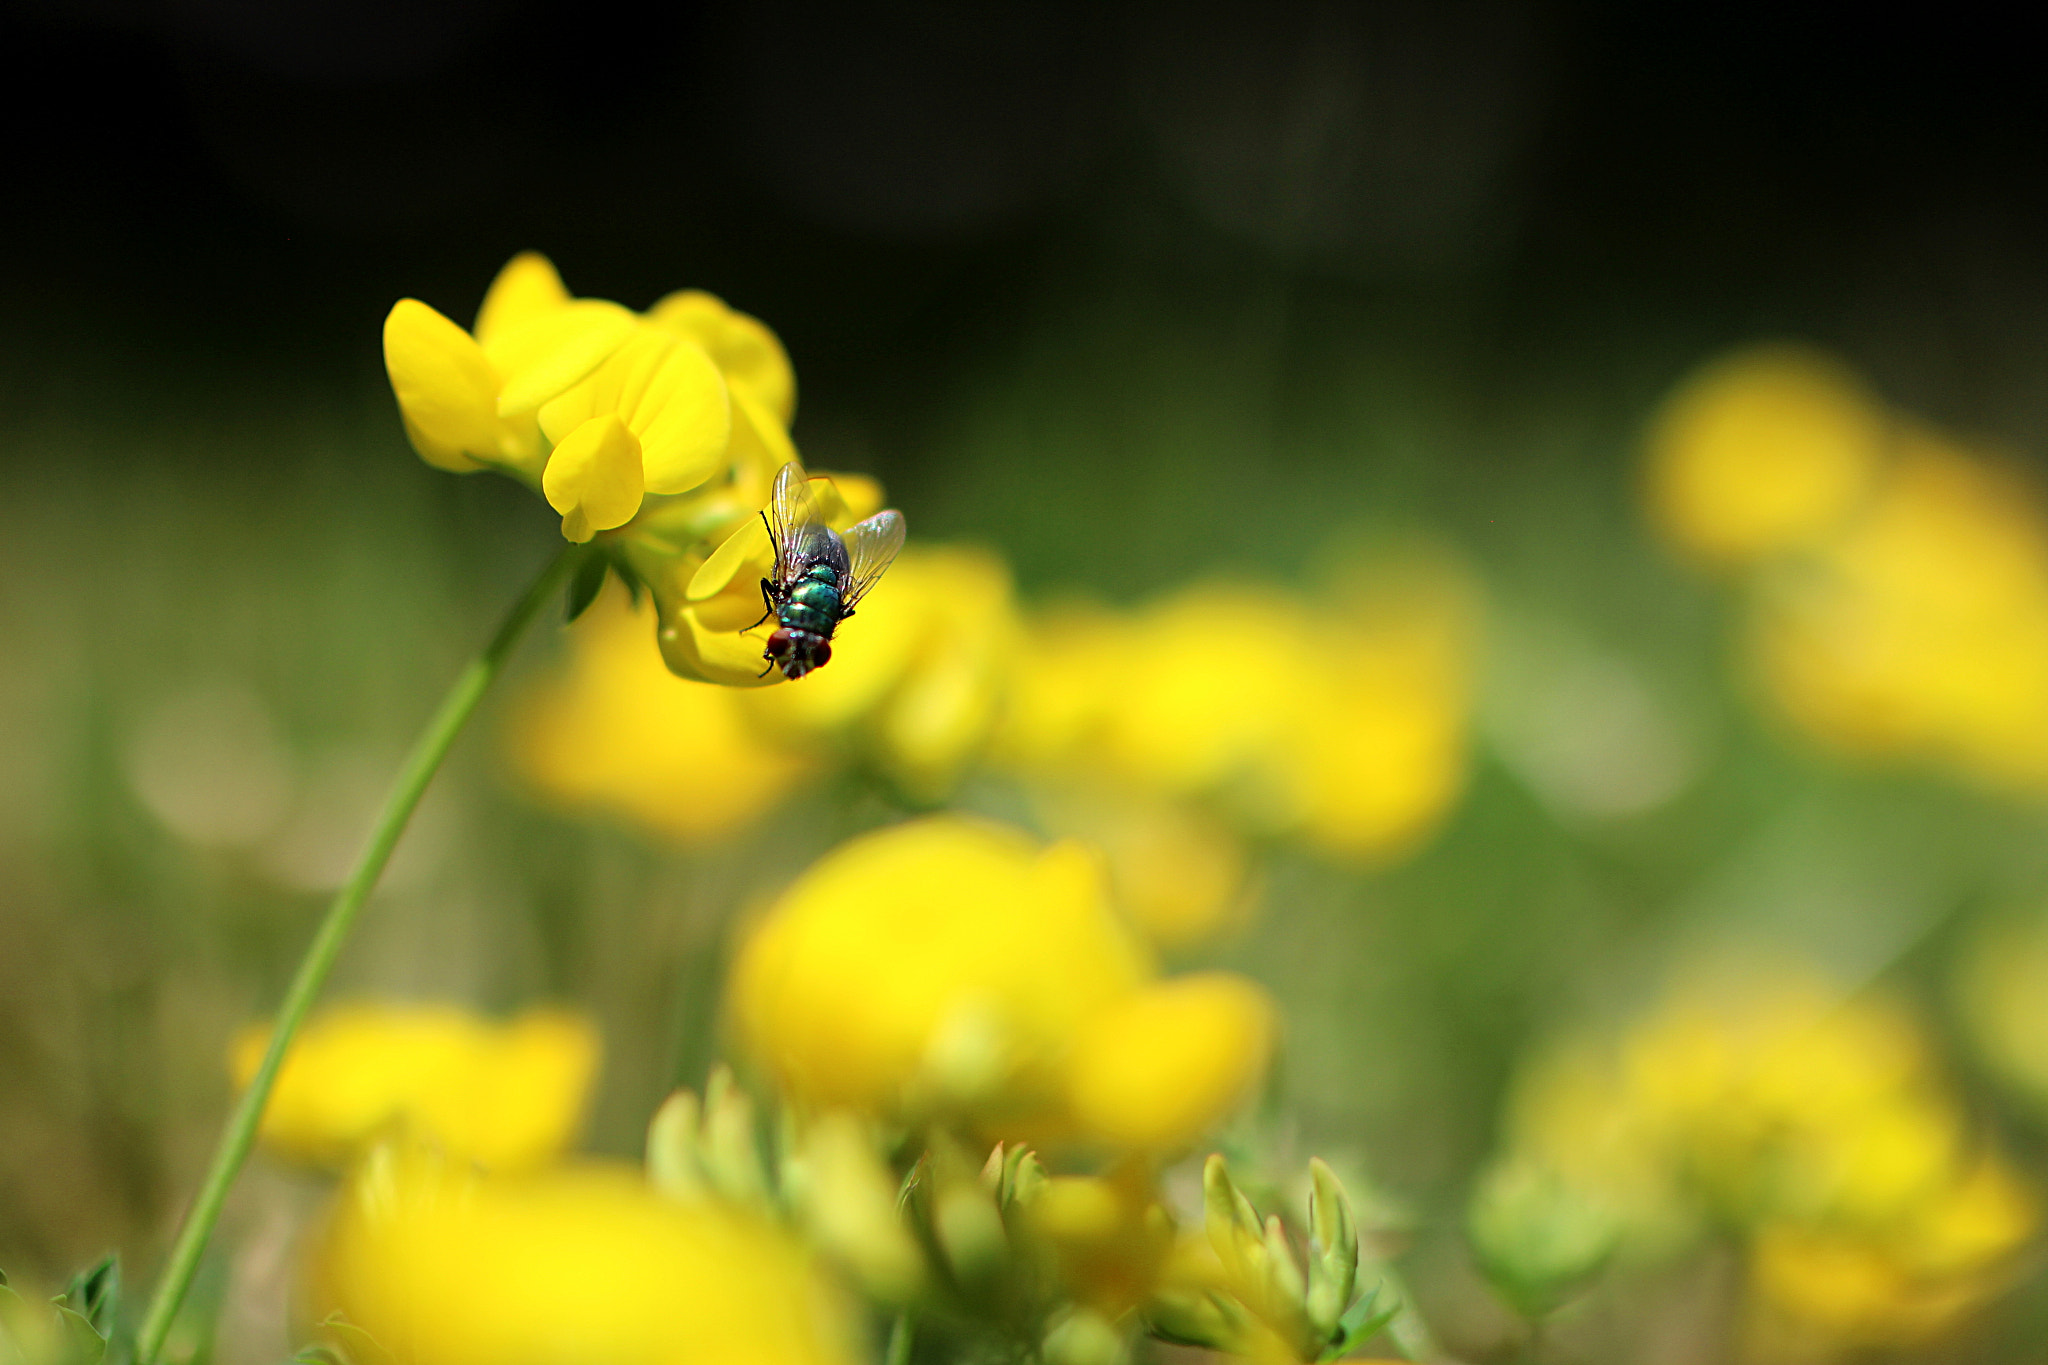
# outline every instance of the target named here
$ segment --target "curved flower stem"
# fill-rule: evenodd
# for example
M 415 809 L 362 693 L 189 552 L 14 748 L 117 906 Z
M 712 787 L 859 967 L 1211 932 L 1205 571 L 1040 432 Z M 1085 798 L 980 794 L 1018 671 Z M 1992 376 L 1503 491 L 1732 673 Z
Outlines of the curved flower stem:
M 462 672 L 415 744 L 390 791 L 355 867 L 332 901 L 284 997 L 262 1060 L 227 1121 L 204 1181 L 177 1238 L 137 1338 L 135 1365 L 153 1365 L 192 1281 L 228 1193 L 253 1144 L 261 1116 L 290 1043 L 319 994 L 353 926 L 433 776 L 529 625 L 582 557 L 582 547 L 565 545 L 506 614 L 487 646 Z

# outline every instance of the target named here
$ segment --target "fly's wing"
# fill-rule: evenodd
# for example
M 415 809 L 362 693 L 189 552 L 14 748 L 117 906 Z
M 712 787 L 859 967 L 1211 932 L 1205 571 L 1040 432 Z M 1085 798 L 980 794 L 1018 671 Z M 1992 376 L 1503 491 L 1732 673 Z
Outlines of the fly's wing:
M 809 489 L 807 476 L 799 462 L 791 460 L 776 475 L 769 505 L 769 528 L 776 555 L 775 575 L 778 584 L 788 584 L 801 573 L 800 552 L 809 540 L 808 529 L 821 524 L 816 503 Z
M 844 607 L 849 610 L 865 596 L 874 583 L 891 564 L 905 543 L 906 522 L 900 512 L 891 509 L 882 511 L 851 527 L 844 535 L 850 562 L 847 588 L 842 598 Z

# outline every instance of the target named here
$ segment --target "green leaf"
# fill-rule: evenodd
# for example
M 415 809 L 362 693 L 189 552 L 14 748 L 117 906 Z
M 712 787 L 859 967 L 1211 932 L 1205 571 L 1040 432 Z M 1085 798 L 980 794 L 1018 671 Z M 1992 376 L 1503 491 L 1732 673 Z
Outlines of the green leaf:
M 602 589 L 610 567 L 607 557 L 603 553 L 589 552 L 579 563 L 567 589 L 565 605 L 565 621 L 572 622 L 576 621 L 596 599 Z

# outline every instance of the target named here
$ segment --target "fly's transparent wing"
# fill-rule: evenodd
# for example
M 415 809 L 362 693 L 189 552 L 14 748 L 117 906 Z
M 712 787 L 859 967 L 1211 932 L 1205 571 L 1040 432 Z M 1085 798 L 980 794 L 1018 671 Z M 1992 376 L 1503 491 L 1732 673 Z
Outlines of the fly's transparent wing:
M 843 597 L 843 605 L 849 610 L 860 601 L 893 561 L 905 543 L 906 523 L 900 512 L 891 509 L 880 512 L 853 526 L 844 535 L 849 554 L 849 585 Z
M 793 460 L 786 463 L 778 473 L 774 482 L 768 510 L 770 531 L 776 557 L 776 582 L 787 585 L 801 572 L 798 563 L 799 553 L 808 540 L 808 528 L 821 524 L 815 499 L 810 491 L 807 476 L 799 462 Z

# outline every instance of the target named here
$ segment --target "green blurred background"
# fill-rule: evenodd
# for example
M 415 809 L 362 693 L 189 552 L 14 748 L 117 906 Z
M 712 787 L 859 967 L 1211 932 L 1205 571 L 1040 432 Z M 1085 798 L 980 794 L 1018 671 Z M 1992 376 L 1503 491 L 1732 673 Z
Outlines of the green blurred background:
M 811 465 L 875 473 L 921 537 L 989 543 L 1010 558 L 1027 601 L 1075 589 L 1129 603 L 1200 572 L 1252 570 L 1314 592 L 1327 557 L 1357 538 L 1420 531 L 1462 548 L 1485 584 L 1488 661 L 1468 793 L 1422 854 L 1371 877 L 1277 850 L 1256 928 L 1211 955 L 1269 983 L 1289 1013 L 1285 1098 L 1304 1147 L 1352 1154 L 1414 1212 L 1415 1279 L 1472 1340 L 1460 1212 L 1518 1059 L 1548 1030 L 1640 996 L 1685 942 L 1749 931 L 1923 998 L 1939 1029 L 1950 946 L 1978 911 L 2039 899 L 2048 862 L 2038 807 L 1819 759 L 1751 704 L 1729 650 L 1729 600 L 1656 543 L 1637 504 L 1639 435 L 1657 399 L 1699 360 L 1756 337 L 1798 336 L 1834 347 L 1903 408 L 2031 455 L 2048 393 L 2048 213 L 2027 44 L 1960 14 L 1904 20 L 1557 5 L 675 7 L 658 20 L 540 0 L 272 7 L 226 0 L 23 2 L 0 21 L 9 141 L 0 296 L 0 1110 L 0 1265 L 47 1279 L 116 1244 L 146 1274 L 203 1162 L 228 1091 L 221 1053 L 232 1029 L 271 1007 L 403 746 L 507 598 L 551 549 L 554 519 L 509 481 L 440 475 L 408 452 L 380 367 L 378 324 L 402 294 L 464 319 L 514 250 L 548 251 L 576 291 L 640 306 L 680 285 L 708 288 L 777 327 L 800 375 L 796 439 Z M 630 1153 L 657 1098 L 710 1061 L 723 925 L 873 811 L 774 822 L 714 856 L 540 810 L 520 795 L 490 730 L 481 724 L 436 787 L 343 967 L 338 990 L 455 998 L 491 1008 L 556 996 L 597 1012 L 609 1050 L 591 1146 Z M 1538 703 L 1576 718 L 1578 744 L 1661 756 L 1641 799 L 1590 805 L 1517 739 Z M 2048 1349 L 2048 1296 L 2024 1285 L 1952 1352 L 1983 1360 Z M 2039 1172 L 2043 1132 L 1955 1051 L 1953 1070 Z M 1579 682 L 1621 677 L 1633 711 Z

